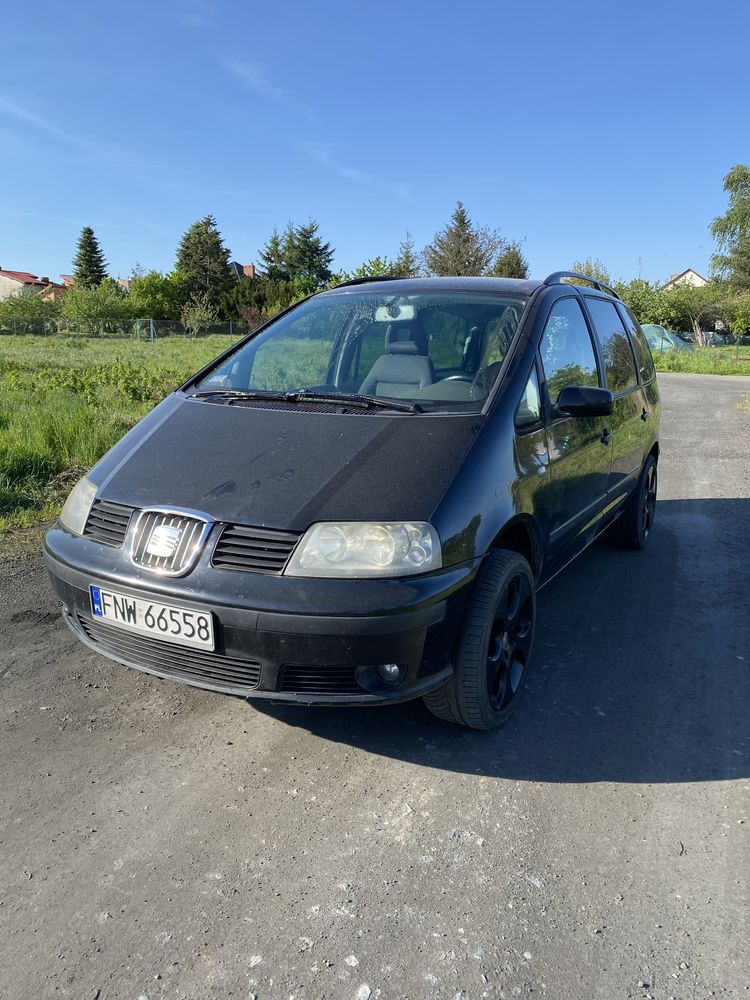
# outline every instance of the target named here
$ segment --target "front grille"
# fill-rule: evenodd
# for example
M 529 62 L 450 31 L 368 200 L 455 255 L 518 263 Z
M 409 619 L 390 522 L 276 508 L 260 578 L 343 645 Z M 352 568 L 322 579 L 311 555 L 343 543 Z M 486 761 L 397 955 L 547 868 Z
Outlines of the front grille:
M 303 694 L 340 694 L 363 693 L 363 689 L 355 679 L 355 666 L 337 666 L 286 665 L 281 668 L 279 678 L 278 691 Z
M 84 528 L 83 535 L 92 538 L 98 542 L 115 547 L 120 547 L 124 541 L 130 521 L 135 509 L 129 506 L 97 499 L 93 504 Z
M 241 694 L 256 688 L 259 682 L 261 666 L 258 662 L 182 646 L 130 632 L 115 626 L 96 621 L 78 614 L 77 623 L 87 638 L 105 654 L 110 654 L 131 664 L 153 670 L 163 675 L 194 683 L 203 683 L 225 692 Z
M 164 575 L 181 575 L 191 568 L 197 557 L 211 527 L 211 522 L 178 513 L 155 510 L 144 510 L 136 521 L 133 533 L 132 562 L 145 568 Z
M 213 552 L 212 563 L 215 567 L 269 574 L 280 574 L 301 535 L 295 532 L 235 525 L 228 525 L 223 529 Z

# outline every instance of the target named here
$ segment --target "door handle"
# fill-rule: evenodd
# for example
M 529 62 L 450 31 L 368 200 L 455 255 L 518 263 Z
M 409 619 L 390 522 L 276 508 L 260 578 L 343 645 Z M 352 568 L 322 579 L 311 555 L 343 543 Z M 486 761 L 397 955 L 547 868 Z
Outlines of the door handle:
M 648 410 L 644 407 L 642 411 L 641 418 L 644 422 L 648 420 L 649 414 L 649 410 Z
M 604 445 L 609 445 L 612 437 L 612 431 L 605 429 L 602 434 L 600 440 Z

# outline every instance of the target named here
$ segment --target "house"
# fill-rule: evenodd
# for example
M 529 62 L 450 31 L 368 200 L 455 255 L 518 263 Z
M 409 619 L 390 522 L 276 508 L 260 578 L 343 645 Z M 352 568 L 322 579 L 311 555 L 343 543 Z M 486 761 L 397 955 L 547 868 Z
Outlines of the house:
M 235 261 L 230 261 L 228 266 L 233 277 L 239 279 L 243 277 L 255 278 L 256 274 L 255 266 L 252 264 L 248 264 L 242 265 Z
M 29 288 L 33 289 L 45 297 L 55 297 L 62 292 L 64 286 L 51 281 L 47 276 L 39 277 L 29 272 L 6 270 L 0 266 L 0 300 L 9 297 Z
M 678 285 L 687 285 L 693 287 L 703 287 L 709 283 L 705 278 L 692 268 L 687 268 L 686 270 L 671 275 L 669 280 L 662 285 L 662 290 L 668 290 Z

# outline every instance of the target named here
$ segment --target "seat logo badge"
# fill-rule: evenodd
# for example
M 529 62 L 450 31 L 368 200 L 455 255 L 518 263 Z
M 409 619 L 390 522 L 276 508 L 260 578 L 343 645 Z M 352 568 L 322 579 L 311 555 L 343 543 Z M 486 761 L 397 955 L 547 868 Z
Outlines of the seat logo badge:
M 158 558 L 169 558 L 174 554 L 179 544 L 182 533 L 182 527 L 159 524 L 154 527 L 149 538 L 146 548 L 146 554 Z

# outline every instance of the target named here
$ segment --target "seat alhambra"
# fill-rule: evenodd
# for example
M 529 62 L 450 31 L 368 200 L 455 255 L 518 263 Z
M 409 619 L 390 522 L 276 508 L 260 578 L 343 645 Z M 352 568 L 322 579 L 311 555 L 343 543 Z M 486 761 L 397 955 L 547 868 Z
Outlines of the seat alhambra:
M 623 544 L 640 549 L 648 542 L 654 518 L 659 450 L 659 395 L 650 351 L 637 320 L 613 291 L 590 279 L 560 271 L 543 281 L 464 278 L 353 281 L 312 296 L 260 327 L 173 392 L 130 432 L 76 485 L 45 542 L 46 561 L 68 626 L 83 643 L 110 659 L 163 677 L 238 696 L 327 705 L 366 705 L 422 697 L 435 716 L 480 729 L 492 729 L 508 718 L 520 700 L 535 638 L 535 592 L 605 530 Z

